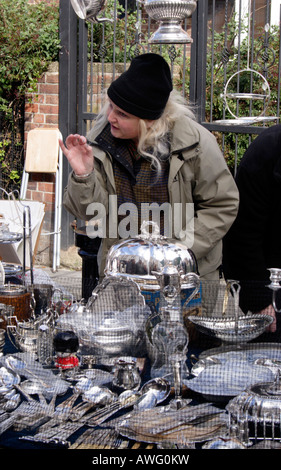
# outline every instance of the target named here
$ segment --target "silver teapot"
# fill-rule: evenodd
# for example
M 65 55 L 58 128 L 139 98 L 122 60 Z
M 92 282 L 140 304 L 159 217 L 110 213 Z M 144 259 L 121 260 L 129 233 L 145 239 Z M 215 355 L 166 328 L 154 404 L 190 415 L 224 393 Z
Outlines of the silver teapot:
M 12 316 L 14 317 L 9 317 L 9 322 L 7 325 L 7 333 L 10 340 L 13 345 L 18 349 L 23 352 L 36 353 L 37 347 L 38 329 L 34 326 L 33 322 L 24 322 L 26 321 L 19 322 L 16 316 Z
M 23 352 L 34 353 L 34 355 L 37 351 L 38 334 L 40 326 L 45 323 L 51 326 L 50 319 L 48 313 L 40 315 L 37 319 L 31 319 L 27 321 L 19 321 L 16 315 L 10 315 L 6 317 L 7 321 L 7 334 L 9 338 L 11 343 L 18 349 Z
M 74 10 L 78 17 L 87 21 L 95 22 L 99 22 L 112 21 L 112 19 L 106 18 L 98 18 L 97 16 L 100 12 L 105 6 L 106 0 L 71 0 L 71 3 Z

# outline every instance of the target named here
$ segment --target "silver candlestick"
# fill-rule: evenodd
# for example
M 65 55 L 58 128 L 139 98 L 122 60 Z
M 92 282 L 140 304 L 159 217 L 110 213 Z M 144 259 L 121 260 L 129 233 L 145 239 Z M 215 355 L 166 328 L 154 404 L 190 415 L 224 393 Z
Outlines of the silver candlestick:
M 272 296 L 272 303 L 275 310 L 275 312 L 280 313 L 281 309 L 278 309 L 276 305 L 276 298 L 277 292 L 281 287 L 280 283 L 281 281 L 281 269 L 279 268 L 269 268 L 270 274 L 270 279 L 271 283 L 267 286 L 273 291 Z

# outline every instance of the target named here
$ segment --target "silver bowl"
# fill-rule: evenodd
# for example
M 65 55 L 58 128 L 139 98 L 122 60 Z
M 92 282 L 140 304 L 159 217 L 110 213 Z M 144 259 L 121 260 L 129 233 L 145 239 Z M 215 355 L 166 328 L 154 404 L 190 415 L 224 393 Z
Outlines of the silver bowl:
M 155 291 L 160 289 L 159 283 L 154 273 L 161 272 L 168 263 L 176 266 L 181 274 L 185 275 L 191 272 L 196 273 L 198 271 L 196 258 L 192 251 L 183 244 L 175 240 L 166 238 L 160 235 L 158 230 L 154 227 L 154 232 L 150 234 L 147 230 L 148 223 L 144 223 L 141 228 L 142 234 L 138 237 L 121 241 L 114 244 L 109 251 L 106 259 L 105 274 L 108 276 L 118 276 L 127 277 L 133 280 L 139 285 L 141 289 Z M 194 282 L 189 282 L 181 284 L 183 289 L 194 288 Z
M 247 342 L 260 336 L 272 322 L 273 318 L 269 315 L 257 314 L 242 316 L 234 317 L 227 317 L 223 318 L 219 317 L 211 317 L 189 316 L 188 318 L 196 327 L 200 331 L 208 335 L 222 340 L 223 341 L 233 343 Z
M 157 21 L 177 20 L 181 20 L 192 15 L 196 8 L 197 2 L 196 0 L 147 0 L 145 3 L 145 8 L 147 12 L 151 18 Z

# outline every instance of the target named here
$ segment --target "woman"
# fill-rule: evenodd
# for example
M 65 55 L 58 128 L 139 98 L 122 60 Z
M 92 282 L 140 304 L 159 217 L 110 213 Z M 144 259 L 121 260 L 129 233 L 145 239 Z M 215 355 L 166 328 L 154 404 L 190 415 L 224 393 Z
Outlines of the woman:
M 185 242 L 194 253 L 197 259 L 200 278 L 218 280 L 222 254 L 222 239 L 232 224 L 237 214 L 238 202 L 238 191 L 215 139 L 211 133 L 195 122 L 192 114 L 182 97 L 174 91 L 169 67 L 167 63 L 160 55 L 149 53 L 134 58 L 128 70 L 113 82 L 108 89 L 108 102 L 88 136 L 88 140 L 82 135 L 68 135 L 65 146 L 61 141 L 61 147 L 73 170 L 70 176 L 64 196 L 64 205 L 74 216 L 83 220 L 88 220 L 94 217 L 89 205 L 97 202 L 103 205 L 108 218 L 119 217 L 119 224 L 126 214 L 117 213 L 124 203 L 136 208 L 136 217 L 140 219 L 140 213 L 144 203 L 169 204 L 173 213 L 181 207 L 181 213 L 177 213 L 181 219 L 180 230 L 176 234 L 175 223 L 172 229 L 172 237 L 177 238 L 184 236 Z M 99 255 L 100 274 L 103 275 L 105 256 L 112 243 L 116 242 L 116 237 L 107 232 L 107 238 L 103 238 Z M 194 236 L 186 237 L 189 213 L 185 208 L 190 204 L 194 209 Z M 110 196 L 117 196 L 116 212 L 110 212 Z M 161 231 L 165 234 L 165 225 L 167 221 L 163 215 L 160 221 Z M 179 222 L 176 216 L 173 222 Z

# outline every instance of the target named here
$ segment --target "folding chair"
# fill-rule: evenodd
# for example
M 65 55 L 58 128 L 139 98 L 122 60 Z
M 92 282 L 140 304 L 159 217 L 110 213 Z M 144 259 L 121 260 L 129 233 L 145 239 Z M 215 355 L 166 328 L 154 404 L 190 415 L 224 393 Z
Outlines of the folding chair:
M 59 145 L 59 139 L 63 137 L 58 129 L 37 128 L 29 131 L 27 138 L 26 156 L 22 178 L 20 193 L 20 199 L 25 199 L 30 173 L 53 173 L 56 175 L 55 184 L 55 199 L 54 222 L 54 232 L 45 232 L 44 235 L 54 235 L 53 252 L 53 271 L 55 272 L 60 265 L 61 231 L 62 188 L 62 177 L 63 155 Z

